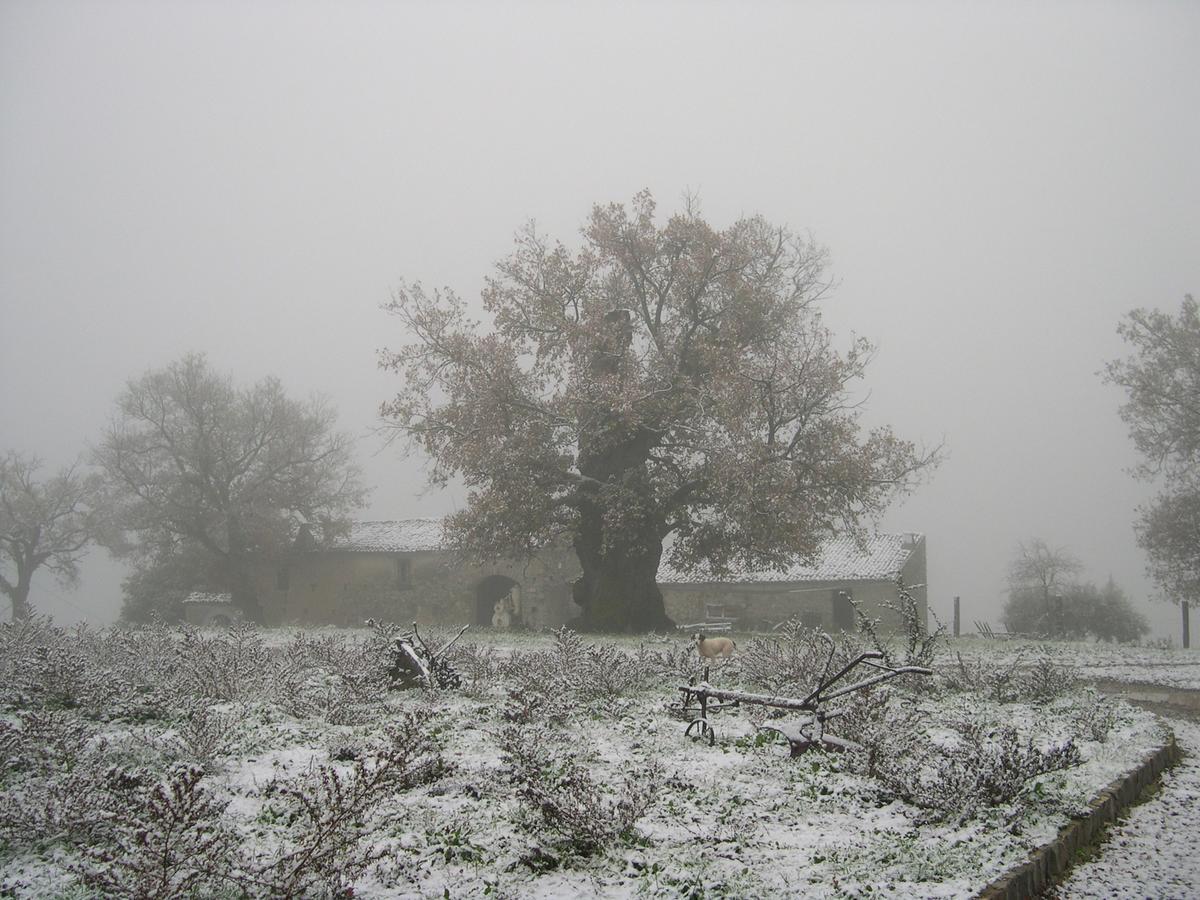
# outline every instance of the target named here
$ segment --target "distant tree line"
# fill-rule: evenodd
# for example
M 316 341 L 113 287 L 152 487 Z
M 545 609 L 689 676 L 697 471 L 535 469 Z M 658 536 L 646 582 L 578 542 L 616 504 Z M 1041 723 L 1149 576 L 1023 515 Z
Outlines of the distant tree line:
M 47 477 L 40 476 L 40 461 L 11 452 L 0 459 L 0 591 L 9 599 L 14 622 L 32 614 L 29 594 L 34 573 L 43 569 L 69 585 L 77 579 L 79 562 L 89 544 L 99 544 L 134 567 L 124 584 L 123 619 L 142 622 L 156 615 L 170 621 L 182 617 L 182 600 L 192 589 L 228 593 L 250 621 L 262 618 L 249 577 L 252 559 L 286 549 L 302 522 L 335 529 L 365 499 L 349 436 L 335 430 L 333 406 L 321 399 L 295 401 L 273 377 L 244 388 L 212 369 L 203 355 L 190 356 L 130 381 L 116 403 L 115 414 L 90 457 L 96 469 L 86 474 L 79 463 Z
M 1150 631 L 1149 625 L 1144 616 L 1134 609 L 1128 597 L 1110 576 L 1103 587 L 1074 579 L 1083 569 L 1078 560 L 1064 549 L 1051 549 L 1043 540 L 1036 538 L 1020 545 L 1010 567 L 1008 596 L 1003 613 L 1004 626 L 1011 632 L 1061 639 L 1076 640 L 1092 638 L 1112 642 L 1135 642 Z
M 134 573 L 126 584 L 126 618 L 140 618 L 152 612 L 176 614 L 180 595 L 197 588 L 229 593 L 235 605 L 253 622 L 262 618 L 251 580 L 251 564 L 257 556 L 278 554 L 288 546 L 302 523 L 337 524 L 365 500 L 349 436 L 334 430 L 335 411 L 324 399 L 298 401 L 289 397 L 274 377 L 243 388 L 212 370 L 203 356 L 191 355 L 130 382 L 118 400 L 116 413 L 93 455 L 106 476 L 114 540 L 108 541 L 111 551 L 134 564 Z

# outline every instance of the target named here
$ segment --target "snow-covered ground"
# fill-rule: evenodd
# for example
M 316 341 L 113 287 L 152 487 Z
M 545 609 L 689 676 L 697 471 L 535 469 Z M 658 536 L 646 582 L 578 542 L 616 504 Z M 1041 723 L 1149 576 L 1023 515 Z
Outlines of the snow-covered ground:
M 1052 896 L 1061 900 L 1080 898 L 1157 898 L 1161 900 L 1191 900 L 1200 896 L 1200 726 L 1193 721 L 1172 717 L 1167 720 L 1185 752 L 1184 761 L 1163 775 L 1161 790 L 1149 800 L 1131 809 L 1121 821 L 1113 826 L 1095 858 L 1074 868 Z
M 1133 809 L 1107 832 L 1105 840 L 1049 896 L 1056 898 L 1154 898 L 1158 900 L 1191 900 L 1200 896 L 1200 662 L 1200 652 L 1175 648 L 1139 648 L 1090 643 L 1046 644 L 1033 641 L 987 641 L 970 639 L 948 642 L 944 655 L 953 658 L 956 652 L 967 660 L 989 659 L 995 664 L 1025 664 L 1048 652 L 1060 660 L 1069 660 L 1081 679 L 1128 686 L 1113 692 L 1152 701 L 1184 752 L 1184 760 L 1163 775 L 1161 790 Z M 1181 707 L 1174 710 L 1162 702 L 1169 698 Z
M 191 838 L 222 881 L 191 870 L 185 853 L 170 858 L 172 878 L 197 877 L 196 896 L 283 892 L 286 864 L 308 845 L 329 855 L 303 858 L 305 889 L 296 895 L 319 896 L 316 886 L 338 883 L 320 868 L 344 867 L 355 897 L 561 896 L 968 897 L 1052 837 L 1072 813 L 1163 741 L 1165 728 L 1154 713 L 1107 700 L 1081 683 L 1065 692 L 1038 694 L 1069 675 L 1148 684 L 1161 672 L 1187 672 L 1192 657 L 1180 651 L 964 640 L 949 642 L 934 667 L 940 672 L 925 688 L 897 690 L 874 728 L 884 754 L 914 760 L 923 777 L 916 795 L 942 793 L 941 807 L 905 800 L 903 785 L 866 773 L 862 756 L 812 753 L 790 760 L 786 746 L 767 742 L 756 731 L 764 709 L 730 709 L 714 717 L 719 739 L 713 747 L 683 738 L 684 723 L 666 708 L 696 665 L 683 638 L 571 644 L 547 635 L 477 635 L 458 659 L 467 681 L 459 689 L 390 691 L 373 668 L 367 633 L 58 634 L 47 649 L 32 650 L 27 638 L 0 647 L 0 896 L 77 898 L 138 894 L 112 887 L 145 862 L 144 822 L 162 821 L 161 806 L 187 811 Z M 1009 799 L 957 806 L 956 787 L 981 788 L 973 778 L 992 759 L 1016 759 L 1061 747 L 1070 738 L 1079 757 L 1011 792 L 983 784 Z M 355 807 L 355 793 L 378 774 L 398 725 L 424 735 L 411 760 L 440 760 L 431 775 L 371 793 Z M 139 806 L 147 790 L 165 783 L 180 791 L 180 765 L 200 765 L 197 797 L 216 803 L 207 819 L 202 805 Z M 740 657 L 712 673 L 713 683 L 753 689 L 751 639 L 739 639 Z M 1090 896 L 1125 896 L 1134 876 L 1098 872 L 1083 883 L 1101 886 Z M 1195 797 L 1196 773 L 1171 776 L 1192 792 L 1181 793 L 1162 816 L 1177 815 Z M 1190 896 L 1167 879 L 1138 896 Z M 1193 724 L 1179 730 L 1182 744 L 1200 749 L 1200 735 Z M 1184 857 L 1164 870 L 1171 878 L 1198 869 Z M 205 843 L 215 833 L 224 856 Z M 73 802 L 91 818 L 74 820 Z
M 1090 642 L 1052 642 L 1032 640 L 985 640 L 978 638 L 947 639 L 940 648 L 939 662 L 950 666 L 959 657 L 968 662 L 984 659 L 991 665 L 1027 664 L 1048 653 L 1058 662 L 1071 665 L 1080 677 L 1161 684 L 1200 689 L 1200 651 L 1168 647 L 1146 647 Z

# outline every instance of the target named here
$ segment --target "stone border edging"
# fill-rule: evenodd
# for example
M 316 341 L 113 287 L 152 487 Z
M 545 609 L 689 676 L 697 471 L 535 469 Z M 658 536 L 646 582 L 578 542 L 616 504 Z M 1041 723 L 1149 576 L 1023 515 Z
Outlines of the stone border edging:
M 1031 852 L 1029 859 L 991 882 L 976 896 L 981 900 L 1020 900 L 1037 896 L 1053 884 L 1055 878 L 1071 867 L 1078 851 L 1094 843 L 1104 826 L 1113 821 L 1133 804 L 1147 786 L 1156 781 L 1164 770 L 1179 761 L 1181 754 L 1172 732 L 1166 744 L 1150 755 L 1133 771 L 1109 784 L 1089 805 L 1089 811 L 1073 817 L 1050 842 Z

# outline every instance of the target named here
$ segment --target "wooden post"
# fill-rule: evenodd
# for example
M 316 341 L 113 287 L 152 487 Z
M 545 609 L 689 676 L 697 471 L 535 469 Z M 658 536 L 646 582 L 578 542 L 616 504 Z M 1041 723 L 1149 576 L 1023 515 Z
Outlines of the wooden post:
M 954 598 L 953 609 L 953 636 L 957 639 L 960 635 L 960 625 L 961 621 L 960 616 L 960 597 L 956 595 Z
M 1186 599 L 1181 599 L 1182 619 L 1182 645 L 1184 649 L 1188 649 L 1190 645 L 1189 605 Z

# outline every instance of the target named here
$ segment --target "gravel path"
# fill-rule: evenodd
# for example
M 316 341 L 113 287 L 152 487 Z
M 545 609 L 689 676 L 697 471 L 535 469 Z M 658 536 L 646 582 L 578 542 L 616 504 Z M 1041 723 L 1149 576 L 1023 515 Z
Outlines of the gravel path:
M 1157 900 L 1189 900 L 1200 897 L 1200 723 L 1175 717 L 1167 719 L 1185 753 L 1184 760 L 1163 776 L 1161 792 L 1149 801 L 1131 809 L 1127 817 L 1112 827 L 1097 859 L 1075 867 L 1065 881 L 1049 896 L 1063 900 L 1067 898 L 1153 898 Z

